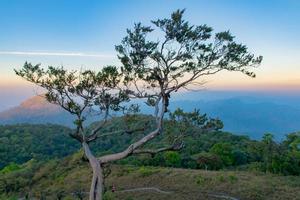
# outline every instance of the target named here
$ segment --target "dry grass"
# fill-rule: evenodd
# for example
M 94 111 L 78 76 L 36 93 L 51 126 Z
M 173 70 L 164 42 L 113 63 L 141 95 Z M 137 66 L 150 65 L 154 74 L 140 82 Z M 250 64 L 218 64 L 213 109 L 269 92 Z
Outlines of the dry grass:
M 179 169 L 157 168 L 148 167 L 143 169 L 143 173 L 139 168 L 122 167 L 116 166 L 107 181 L 107 185 L 110 186 L 114 184 L 118 190 L 146 187 L 155 187 L 165 191 L 170 191 L 170 194 L 163 194 L 153 191 L 127 192 L 128 193 L 118 192 L 116 194 L 117 199 L 151 200 L 182 200 L 187 199 L 191 200 L 210 199 L 226 199 L 219 197 L 212 197 L 215 196 L 223 196 L 234 197 L 237 199 L 250 200 L 271 199 L 269 200 L 281 199 L 286 200 L 290 199 L 293 200 L 300 199 L 300 177 L 285 177 L 272 175 L 249 173 L 251 172 L 227 171 L 213 171 L 193 170 Z M 149 171 L 147 176 L 144 175 L 146 170 Z
M 112 172 L 106 180 L 107 194 L 107 200 L 174 200 L 229 199 L 252 200 L 300 200 L 300 177 L 290 176 L 280 176 L 276 175 L 251 172 L 235 171 L 210 171 L 181 169 L 146 167 L 118 166 L 116 165 L 112 167 Z M 29 188 L 23 187 L 18 195 L 23 198 L 25 194 L 30 194 L 31 197 L 41 198 L 42 193 L 46 199 L 57 199 L 57 194 L 63 192 L 66 199 L 76 199 L 74 193 L 80 191 L 84 193 L 85 198 L 87 198 L 87 193 L 90 182 L 91 174 L 87 163 L 75 163 L 78 161 L 69 159 L 62 162 L 52 163 L 40 168 L 32 179 L 33 185 Z M 146 190 L 126 192 L 121 192 L 124 190 L 138 188 L 152 188 L 154 187 L 167 193 L 163 193 L 153 190 Z M 116 186 L 116 193 L 110 193 L 112 185 Z

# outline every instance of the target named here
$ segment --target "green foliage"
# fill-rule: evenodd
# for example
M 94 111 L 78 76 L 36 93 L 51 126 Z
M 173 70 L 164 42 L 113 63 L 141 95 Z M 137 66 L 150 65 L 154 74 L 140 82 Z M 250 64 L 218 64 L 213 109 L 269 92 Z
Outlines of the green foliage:
M 172 167 L 180 167 L 181 163 L 181 157 L 179 153 L 177 152 L 171 151 L 167 151 L 169 152 L 165 152 L 164 155 L 165 162 L 167 166 Z
M 12 163 L 8 165 L 1 170 L 0 169 L 0 174 L 4 174 L 19 170 L 20 168 L 21 170 L 21 167 L 15 163 Z
M 68 155 L 73 153 L 79 149 L 79 145 L 74 142 L 68 135 L 71 131 L 70 129 L 62 126 L 56 125 L 36 125 L 23 124 L 19 125 L 10 125 L 0 126 L 0 169 L 12 163 L 21 164 L 26 162 L 32 159 L 45 160 L 53 158 L 60 158 Z
M 181 124 L 187 128 L 188 126 L 201 127 L 205 130 L 209 129 L 209 131 L 212 127 L 212 130 L 218 130 L 223 128 L 223 122 L 217 119 L 208 119 L 207 115 L 206 114 L 202 114 L 201 115 L 200 110 L 195 110 L 192 112 L 184 112 L 182 109 L 178 108 L 173 112 L 170 112 L 169 117 L 171 122 L 174 122 L 178 124 L 180 123 Z
M 184 20 L 184 10 L 177 10 L 171 14 L 170 18 L 154 20 L 152 22 L 153 27 L 148 26 L 144 26 L 140 23 L 135 24 L 133 29 L 127 29 L 127 34 L 123 39 L 120 45 L 115 47 L 122 65 L 122 70 L 126 84 L 138 79 L 147 83 L 147 88 L 159 88 L 160 85 L 168 92 L 174 91 L 181 87 L 185 87 L 201 76 L 214 74 L 222 70 L 235 71 L 239 71 L 249 76 L 254 77 L 254 73 L 248 70 L 248 67 L 258 66 L 262 60 L 261 56 L 256 58 L 253 54 L 249 53 L 247 47 L 234 41 L 234 38 L 229 31 L 214 33 L 212 28 L 206 25 L 192 25 L 187 21 Z M 149 35 L 156 30 L 160 31 L 162 37 L 154 41 L 149 40 Z M 180 78 L 187 75 L 192 75 L 192 79 L 187 82 L 178 82 Z M 167 85 L 162 84 L 164 80 L 170 80 Z
M 224 166 L 229 166 L 233 164 L 234 162 L 234 157 L 232 147 L 229 143 L 225 143 L 222 142 L 214 144 L 210 150 L 210 152 L 220 157 Z
M 169 145 L 173 138 L 181 134 L 187 135 L 183 139 L 185 146 L 180 152 L 174 152 L 160 153 L 153 156 L 148 155 L 132 156 L 118 163 L 131 164 L 141 166 L 145 165 L 158 166 L 165 166 L 189 168 L 198 168 L 212 170 L 217 170 L 229 167 L 237 167 L 241 169 L 245 169 L 289 175 L 300 175 L 300 166 L 299 133 L 288 134 L 285 140 L 280 143 L 275 142 L 269 134 L 261 141 L 254 141 L 244 136 L 238 136 L 218 131 L 214 132 L 207 132 L 203 131 L 202 127 L 184 125 L 179 121 L 175 121 L 171 120 L 165 120 L 164 135 L 154 139 L 152 143 L 145 146 L 145 148 L 153 149 Z M 39 160 L 47 160 L 53 158 L 61 158 L 80 149 L 73 140 L 69 138 L 67 134 L 70 130 L 61 126 L 49 125 L 12 125 L 10 126 L 0 126 L 1 158 L 2 174 L 15 170 L 19 171 L 23 168 L 22 164 L 32 159 Z M 133 134 L 117 134 L 112 137 L 108 136 L 103 140 L 99 140 L 91 145 L 95 152 L 99 155 L 109 152 L 117 152 L 122 150 L 130 143 L 137 140 L 144 132 Z M 123 118 L 115 118 L 113 123 L 109 122 L 105 128 L 107 130 L 115 130 L 119 127 L 124 127 L 126 122 Z M 132 126 L 139 127 L 133 123 L 149 120 L 149 116 L 135 115 L 136 118 L 130 122 Z M 73 164 L 76 165 L 83 161 L 83 152 L 78 151 L 73 157 Z M 23 137 L 17 137 L 22 133 Z
M 105 193 L 103 197 L 103 200 L 115 200 L 116 198 L 114 193 L 109 191 L 105 192 Z
M 249 155 L 250 153 L 245 150 L 236 149 L 231 153 L 233 153 L 234 161 L 233 165 L 235 165 L 235 166 L 247 164 L 249 161 Z
M 18 167 L 20 169 L 11 171 L 8 173 L 1 174 L 0 179 L 0 194 L 7 194 L 15 192 L 19 192 L 23 189 L 30 186 L 33 182 L 32 178 L 36 172 L 36 171 L 39 167 L 41 163 L 37 163 L 36 161 L 32 160 Z

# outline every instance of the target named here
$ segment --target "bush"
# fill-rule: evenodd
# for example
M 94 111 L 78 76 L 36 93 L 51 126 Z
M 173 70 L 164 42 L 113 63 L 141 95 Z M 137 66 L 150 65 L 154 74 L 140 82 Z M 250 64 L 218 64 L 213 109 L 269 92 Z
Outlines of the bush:
M 167 151 L 169 152 L 165 152 L 164 155 L 166 166 L 171 167 L 180 167 L 181 163 L 181 157 L 179 153 L 177 152 L 171 151 Z
M 3 168 L 0 172 L 0 174 L 6 174 L 11 172 L 16 171 L 20 169 L 21 169 L 21 167 L 15 163 L 12 163 Z
M 108 191 L 104 193 L 106 194 L 103 195 L 103 200 L 115 200 L 115 194 L 112 192 Z
M 233 164 L 234 162 L 234 157 L 232 147 L 232 145 L 228 143 L 219 142 L 221 143 L 218 143 L 214 144 L 210 150 L 210 152 L 218 156 L 219 156 L 222 161 L 224 166 L 229 166 Z
M 196 157 L 197 162 L 198 166 L 198 168 L 202 169 L 211 170 L 216 170 L 221 169 L 223 164 L 221 159 L 217 155 L 209 153 L 207 153 L 203 152 L 203 153 L 198 154 L 193 157 Z

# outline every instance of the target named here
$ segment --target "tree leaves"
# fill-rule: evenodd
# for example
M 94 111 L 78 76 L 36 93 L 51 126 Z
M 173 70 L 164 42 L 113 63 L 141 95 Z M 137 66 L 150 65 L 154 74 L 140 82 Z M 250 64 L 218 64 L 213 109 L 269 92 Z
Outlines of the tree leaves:
M 136 78 L 143 82 L 138 85 L 140 91 L 147 90 L 156 93 L 152 91 L 168 92 L 169 93 L 192 84 L 198 79 L 203 76 L 214 74 L 224 70 L 233 71 L 239 71 L 251 77 L 255 77 L 255 75 L 249 68 L 258 66 L 262 60 L 262 56 L 256 57 L 248 51 L 248 46 L 234 42 L 234 36 L 228 31 L 220 32 L 213 34 L 213 29 L 205 24 L 201 25 L 192 25 L 183 19 L 185 10 L 177 10 L 171 14 L 171 18 L 153 20 L 152 23 L 155 28 L 144 26 L 139 23 L 135 24 L 132 30 L 127 30 L 127 34 L 122 41 L 116 48 L 120 60 L 123 65 L 122 72 L 125 77 L 126 83 L 128 86 L 132 81 L 136 87 Z M 146 39 L 156 29 L 160 30 L 162 36 L 160 39 L 151 41 Z M 193 78 L 186 80 L 181 78 L 191 76 Z
M 64 109 L 78 117 L 78 121 L 83 122 L 85 119 L 83 114 L 87 108 L 99 109 L 100 111 L 115 110 L 119 110 L 121 102 L 129 101 L 125 92 L 116 90 L 116 89 L 120 82 L 121 78 L 120 73 L 115 66 L 107 66 L 103 68 L 98 73 L 90 70 L 80 71 L 68 71 L 62 67 L 56 67 L 50 66 L 45 70 L 39 65 L 34 65 L 26 62 L 21 70 L 15 70 L 17 75 L 46 89 L 45 97 L 49 102 L 60 105 Z

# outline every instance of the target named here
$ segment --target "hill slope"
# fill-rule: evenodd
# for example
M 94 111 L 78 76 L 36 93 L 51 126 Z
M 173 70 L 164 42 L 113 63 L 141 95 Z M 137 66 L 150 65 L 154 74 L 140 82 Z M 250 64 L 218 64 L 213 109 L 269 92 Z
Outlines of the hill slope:
M 19 125 L 8 125 L 0 126 L 0 169 L 12 162 L 19 164 L 26 162 L 33 158 L 46 160 L 44 159 L 58 158 L 66 156 L 71 154 L 78 150 L 79 146 L 76 141 L 69 137 L 70 129 L 62 126 L 56 125 L 37 125 L 21 124 Z
M 210 171 L 181 169 L 146 167 L 118 166 L 114 165 L 111 172 L 106 181 L 107 191 L 111 190 L 112 185 L 116 185 L 116 193 L 107 192 L 106 196 L 111 200 L 123 199 L 126 200 L 186 200 L 184 199 L 194 200 L 209 199 L 207 200 L 229 199 L 234 200 L 238 199 L 249 200 L 300 200 L 300 177 L 277 176 L 268 174 L 260 174 L 252 172 L 234 171 Z M 81 199 L 87 199 L 88 189 L 90 183 L 91 173 L 87 163 L 82 161 L 79 154 L 78 154 L 63 160 L 51 161 L 44 164 L 38 164 L 33 161 L 25 165 L 23 169 L 17 170 L 1 176 L 0 181 L 0 195 L 2 192 L 2 199 L 6 199 L 13 196 L 23 197 L 27 195 L 32 199 L 59 199 Z M 5 194 L 5 186 L 9 186 L 14 189 Z
M 72 130 L 62 126 L 49 124 L 43 125 L 19 124 L 17 125 L 0 125 L 0 169 L 12 162 L 19 164 L 26 162 L 31 159 L 46 159 L 59 158 L 73 153 L 80 148 L 80 144 L 68 135 Z M 182 157 L 191 159 L 192 155 L 197 154 L 203 151 L 208 151 L 216 142 L 226 142 L 231 144 L 234 148 L 247 151 L 248 146 L 255 142 L 244 136 L 239 136 L 224 132 L 200 133 L 198 129 L 191 127 L 189 131 L 190 136 L 185 138 L 184 140 L 187 147 L 181 151 Z M 105 153 L 118 152 L 123 150 L 131 143 L 142 137 L 144 133 L 138 133 L 133 135 L 120 133 L 112 136 L 107 136 L 92 143 L 91 146 L 94 152 L 98 154 Z M 107 123 L 106 130 L 113 130 L 124 127 L 124 121 L 122 117 L 114 119 L 114 123 Z M 160 136 L 152 142 L 150 147 L 162 147 L 169 144 L 168 137 Z M 174 126 L 166 122 L 166 131 Z M 177 134 L 172 130 L 170 134 Z M 97 123 L 90 125 L 93 126 Z

